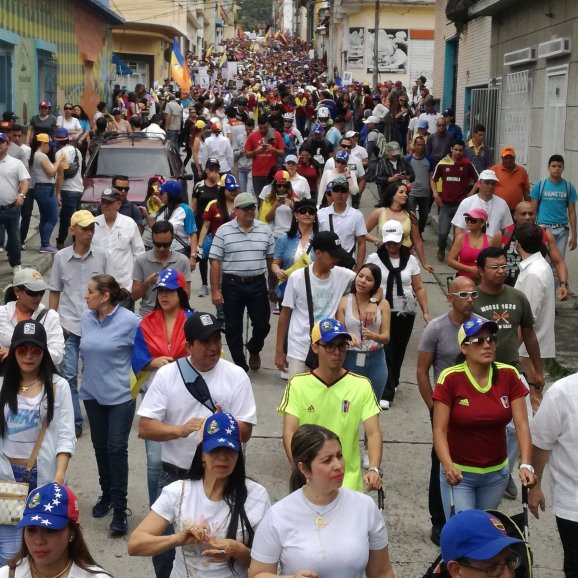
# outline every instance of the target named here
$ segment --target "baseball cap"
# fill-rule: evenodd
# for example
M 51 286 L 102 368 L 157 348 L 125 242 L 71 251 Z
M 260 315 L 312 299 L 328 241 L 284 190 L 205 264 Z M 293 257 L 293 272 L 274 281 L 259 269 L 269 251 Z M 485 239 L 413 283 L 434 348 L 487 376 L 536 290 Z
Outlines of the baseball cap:
M 55 133 L 55 137 L 54 137 L 56 141 L 60 141 L 69 140 L 69 133 L 67 129 L 65 128 L 57 128 Z
M 214 157 L 211 157 L 207 159 L 206 163 L 205 168 L 211 167 L 215 167 L 220 168 L 220 163 L 218 158 Z
M 507 156 L 511 156 L 515 157 L 516 153 L 514 148 L 510 146 L 506 146 L 501 149 L 500 156 L 502 158 Z
M 170 268 L 162 270 L 158 273 L 157 280 L 153 287 L 153 291 L 162 288 L 172 290 L 177 290 L 179 287 L 184 289 L 185 285 L 184 277 L 182 272 Z
M 486 211 L 484 209 L 480 208 L 475 208 L 465 213 L 464 212 L 464 216 L 468 216 L 473 218 L 476 219 L 480 219 L 486 221 L 488 220 L 488 215 Z
M 10 121 L 0 121 L 0 131 L 5 132 L 14 130 L 13 129 L 13 123 Z
M 474 316 L 462 324 L 458 332 L 458 346 L 460 346 L 467 337 L 474 337 L 482 328 L 487 327 L 493 334 L 497 333 L 499 328 L 496 322 L 478 316 Z
M 11 121 L 19 119 L 20 117 L 16 115 L 16 113 L 12 111 L 5 111 L 2 115 L 3 120 L 6 121 Z
M 285 184 L 289 182 L 290 180 L 290 176 L 288 172 L 283 170 L 280 170 L 275 173 L 274 178 L 274 182 L 277 184 Z
M 310 198 L 304 198 L 294 202 L 293 209 L 294 212 L 298 212 L 300 209 L 305 208 L 312 208 L 316 210 L 317 212 L 317 209 L 316 204 L 314 200 Z
M 425 128 L 429 128 L 429 123 L 427 119 L 419 119 L 418 124 L 418 128 L 423 129 Z
M 204 121 L 200 120 L 197 120 L 195 123 L 195 127 L 200 130 L 205 128 L 206 125 Z
M 479 179 L 482 180 L 492 180 L 498 182 L 499 180 L 496 175 L 495 171 L 490 169 L 487 169 L 480 172 Z
M 39 133 L 41 134 L 36 135 L 36 138 L 37 142 L 50 144 L 50 146 L 54 146 L 55 144 L 50 138 L 48 134 L 44 133 Z
M 77 225 L 81 227 L 87 227 L 95 222 L 95 217 L 90 211 L 86 210 L 79 210 L 74 213 L 71 217 L 70 226 L 73 227 Z
M 447 562 L 466 557 L 473 560 L 481 561 L 491 559 L 509 546 L 523 541 L 519 539 L 509 537 L 502 522 L 490 513 L 475 509 L 471 509 L 460 512 L 448 520 L 441 533 L 440 543 L 443 560 Z
M 351 131 L 346 132 L 345 137 L 348 138 L 352 138 L 359 135 L 359 133 L 355 131 L 351 130 Z
M 40 272 L 32 268 L 23 268 L 19 271 L 15 272 L 11 286 L 16 287 L 23 286 L 32 291 L 43 291 L 49 288 L 48 284 L 44 281 Z
M 336 164 L 339 161 L 347 163 L 349 159 L 349 155 L 347 151 L 343 150 L 338 152 L 335 156 L 335 160 Z
M 110 201 L 110 202 L 119 201 L 121 200 L 121 196 L 119 191 L 115 188 L 106 188 L 108 189 L 104 189 L 101 195 L 101 200 Z
M 78 522 L 79 516 L 79 509 L 77 497 L 68 487 L 54 482 L 51 482 L 32 491 L 28 496 L 22 519 L 16 526 L 20 528 L 30 526 L 38 526 L 47 528 L 53 530 L 59 530 L 64 528 L 68 525 L 69 521 Z
M 332 318 L 325 318 L 318 322 L 313 328 L 311 332 L 311 342 L 316 343 L 320 342 L 325 344 L 340 336 L 344 336 L 351 341 L 351 336 L 340 322 Z
M 184 325 L 184 330 L 186 341 L 192 343 L 195 339 L 203 341 L 206 340 L 216 333 L 223 331 L 222 323 L 216 319 L 216 317 L 209 313 L 200 312 L 196 311 L 187 320 Z
M 298 159 L 296 155 L 290 154 L 291 155 L 287 155 L 285 159 L 285 163 L 293 163 L 297 164 L 298 163 Z
M 245 192 L 239 194 L 235 197 L 234 204 L 234 208 L 240 208 L 244 209 L 253 206 L 257 206 L 257 201 L 255 197 L 252 193 Z
M 238 190 L 240 188 L 233 174 L 226 174 L 221 177 L 220 182 L 220 186 L 221 186 L 230 191 L 234 190 Z
M 116 107 L 112 109 L 112 113 L 113 115 L 118 114 L 122 114 L 122 109 L 118 107 Z
M 159 190 L 160 193 L 165 193 L 171 196 L 180 196 L 182 193 L 182 188 L 181 184 L 177 181 L 173 180 L 168 180 L 162 184 Z
M 372 115 L 371 117 L 370 115 L 367 119 L 363 120 L 363 123 L 365 124 L 374 123 L 372 124 L 377 124 L 379 123 L 379 119 L 376 117 Z
M 15 348 L 26 343 L 31 343 L 47 350 L 47 336 L 46 331 L 41 322 L 33 319 L 29 319 L 20 322 L 15 326 L 10 347 Z
M 312 131 L 315 134 L 322 134 L 324 130 L 322 125 L 318 123 L 314 124 Z
M 394 154 L 401 154 L 401 148 L 398 142 L 396 141 L 391 141 L 387 143 L 386 147 L 388 150 Z
M 9 138 L 8 137 L 5 133 L 1 132 L 0 133 L 0 141 L 7 143 L 9 142 Z
M 350 255 L 345 251 L 341 245 L 341 241 L 336 233 L 331 231 L 319 231 L 310 242 L 313 249 L 327 252 L 334 257 L 342 259 Z
M 237 453 L 240 451 L 241 446 L 239 426 L 237 421 L 231 414 L 224 412 L 217 412 L 204 421 L 201 443 L 203 452 L 208 453 L 218 448 L 225 447 Z
M 448 108 L 443 111 L 443 116 L 446 117 L 453 117 L 455 116 L 454 112 L 452 108 Z
M 424 83 L 424 85 L 427 81 L 427 79 L 424 75 L 420 76 L 416 79 Z
M 349 190 L 349 184 L 347 178 L 342 176 L 338 176 L 332 180 L 332 189 L 333 191 L 342 190 Z
M 392 219 L 385 222 L 382 228 L 382 237 L 383 243 L 389 242 L 398 243 L 402 241 L 403 235 L 403 230 L 402 226 L 400 222 Z
M 51 104 L 49 101 L 41 101 L 39 104 L 39 108 L 51 108 L 52 105 Z

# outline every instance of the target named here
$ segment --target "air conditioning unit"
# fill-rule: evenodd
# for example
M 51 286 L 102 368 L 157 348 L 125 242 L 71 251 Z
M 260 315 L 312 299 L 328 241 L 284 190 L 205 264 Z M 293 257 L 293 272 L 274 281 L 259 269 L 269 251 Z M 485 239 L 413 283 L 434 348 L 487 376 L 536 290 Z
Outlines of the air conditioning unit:
M 528 47 L 523 49 L 507 53 L 504 54 L 504 66 L 513 66 L 535 62 L 537 60 L 536 53 L 536 47 Z
M 549 41 L 538 44 L 538 58 L 551 58 L 572 53 L 571 52 L 571 37 L 560 37 L 562 38 L 553 39 Z

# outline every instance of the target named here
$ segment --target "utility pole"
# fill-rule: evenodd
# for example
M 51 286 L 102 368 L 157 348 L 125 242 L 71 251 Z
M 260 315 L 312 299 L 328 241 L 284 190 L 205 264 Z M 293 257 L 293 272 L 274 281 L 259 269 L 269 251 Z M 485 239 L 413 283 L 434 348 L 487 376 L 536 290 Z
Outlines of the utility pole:
M 335 42 L 334 6 L 335 0 L 330 0 L 329 5 L 328 36 L 327 61 L 327 78 L 328 82 L 334 82 L 334 74 L 335 60 L 334 58 Z
M 374 35 L 373 60 L 373 88 L 376 89 L 378 82 L 378 34 L 379 30 L 380 8 L 380 0 L 375 0 L 375 12 Z

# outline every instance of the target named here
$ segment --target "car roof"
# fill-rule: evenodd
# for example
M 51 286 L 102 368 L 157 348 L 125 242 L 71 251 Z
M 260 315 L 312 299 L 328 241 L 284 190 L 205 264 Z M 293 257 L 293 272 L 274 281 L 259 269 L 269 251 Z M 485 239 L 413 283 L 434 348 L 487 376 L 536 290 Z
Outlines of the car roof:
M 120 138 L 108 140 L 99 143 L 99 148 L 144 148 L 165 149 L 165 141 L 158 139 L 144 137 L 136 139 L 132 138 Z

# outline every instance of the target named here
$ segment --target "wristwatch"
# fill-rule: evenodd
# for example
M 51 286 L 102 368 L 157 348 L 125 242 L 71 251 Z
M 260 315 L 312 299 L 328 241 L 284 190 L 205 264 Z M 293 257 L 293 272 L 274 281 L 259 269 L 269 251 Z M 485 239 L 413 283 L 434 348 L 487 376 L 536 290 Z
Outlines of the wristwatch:
M 378 305 L 378 301 L 375 297 L 371 297 L 369 300 L 369 303 Z
M 377 474 L 380 478 L 383 478 L 383 474 L 381 470 L 377 467 L 373 466 L 368 468 L 368 471 L 372 471 Z
M 561 281 L 560 280 L 559 285 L 565 285 L 568 289 L 569 285 L 568 281 Z
M 534 467 L 532 465 L 528 464 L 520 464 L 519 469 L 525 468 L 533 474 L 535 473 Z

